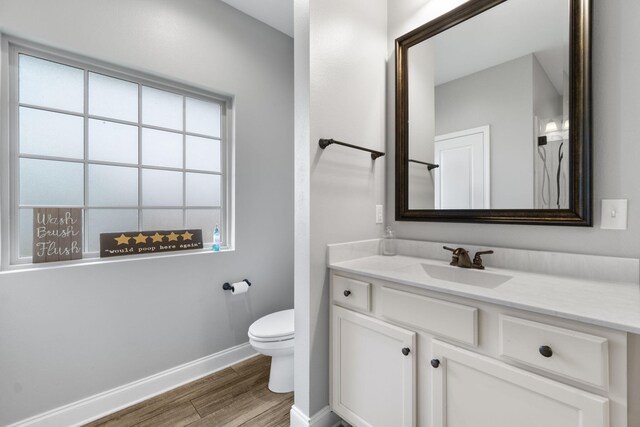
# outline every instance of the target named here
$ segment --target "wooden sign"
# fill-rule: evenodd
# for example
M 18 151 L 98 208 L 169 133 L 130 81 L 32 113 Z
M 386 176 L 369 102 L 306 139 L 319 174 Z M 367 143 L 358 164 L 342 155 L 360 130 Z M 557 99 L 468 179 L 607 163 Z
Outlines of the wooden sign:
M 32 262 L 37 263 L 57 261 L 82 259 L 82 213 L 80 208 L 33 208 L 33 241 Z
M 108 233 L 100 233 L 100 257 L 107 257 L 151 253 L 160 253 L 193 249 L 203 249 L 202 229 L 176 230 L 171 231 L 163 230 Z

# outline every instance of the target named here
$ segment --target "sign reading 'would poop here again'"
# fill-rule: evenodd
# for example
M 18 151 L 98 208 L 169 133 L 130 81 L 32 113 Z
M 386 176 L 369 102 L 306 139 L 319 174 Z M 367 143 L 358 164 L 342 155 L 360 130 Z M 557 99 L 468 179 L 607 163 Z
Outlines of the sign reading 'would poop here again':
M 80 208 L 33 208 L 33 239 L 32 262 L 36 263 L 82 259 L 82 214 Z
M 175 230 L 171 231 L 163 230 L 109 233 L 100 233 L 100 257 L 106 257 L 152 253 L 160 253 L 193 249 L 203 249 L 202 233 L 202 229 L 192 230 Z

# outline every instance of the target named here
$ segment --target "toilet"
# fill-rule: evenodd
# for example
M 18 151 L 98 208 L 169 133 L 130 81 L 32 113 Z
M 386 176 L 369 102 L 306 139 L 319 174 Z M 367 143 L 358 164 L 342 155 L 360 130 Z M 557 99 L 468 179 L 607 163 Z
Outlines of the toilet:
M 269 314 L 255 321 L 249 328 L 248 335 L 251 346 L 258 352 L 264 355 L 272 357 L 268 387 L 274 393 L 285 393 L 293 391 L 294 385 L 293 366 L 294 344 L 294 310 L 290 309 Z

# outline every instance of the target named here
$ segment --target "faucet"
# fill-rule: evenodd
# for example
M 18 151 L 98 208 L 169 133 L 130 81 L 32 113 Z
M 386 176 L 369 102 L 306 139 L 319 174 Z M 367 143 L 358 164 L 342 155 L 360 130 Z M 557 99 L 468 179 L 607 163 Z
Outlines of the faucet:
M 481 255 L 490 254 L 494 254 L 493 250 L 481 251 L 476 252 L 472 262 L 470 258 L 468 251 L 465 249 L 460 247 L 455 249 L 445 246 L 443 246 L 444 249 L 452 252 L 452 259 L 449 265 L 457 266 L 463 268 L 468 268 L 483 269 L 485 268 L 482 263 Z

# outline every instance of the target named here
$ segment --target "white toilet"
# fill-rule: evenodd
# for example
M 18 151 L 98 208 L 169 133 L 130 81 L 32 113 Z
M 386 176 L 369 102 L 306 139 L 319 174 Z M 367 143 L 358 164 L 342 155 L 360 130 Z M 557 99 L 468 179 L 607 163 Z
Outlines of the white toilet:
M 294 369 L 293 365 L 294 345 L 294 310 L 290 309 L 269 314 L 257 320 L 250 326 L 248 334 L 251 346 L 259 353 L 272 357 L 268 387 L 272 392 L 279 393 L 293 392 L 294 384 Z

